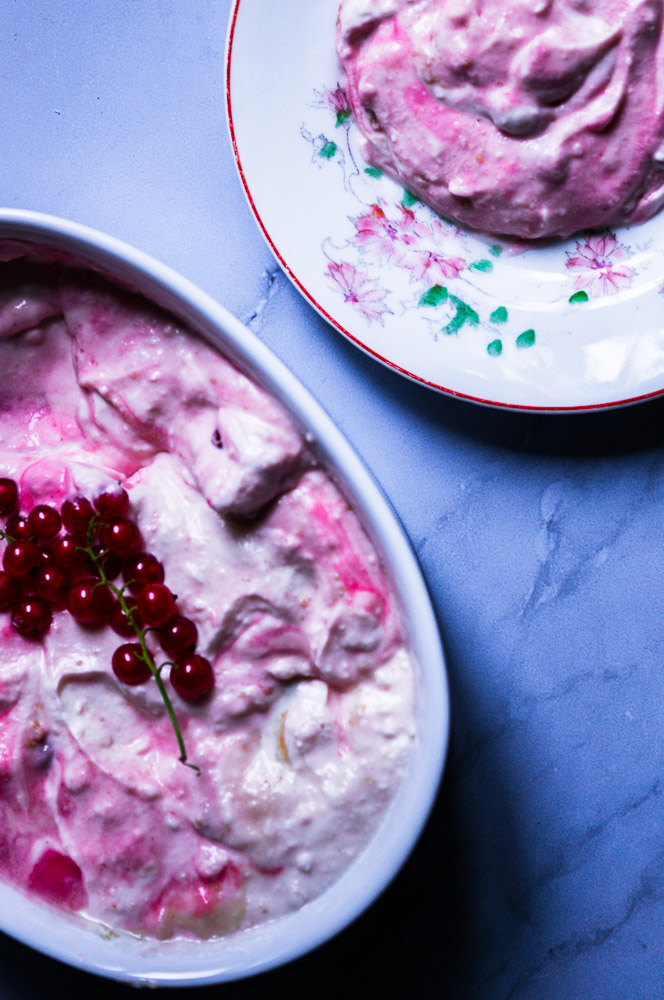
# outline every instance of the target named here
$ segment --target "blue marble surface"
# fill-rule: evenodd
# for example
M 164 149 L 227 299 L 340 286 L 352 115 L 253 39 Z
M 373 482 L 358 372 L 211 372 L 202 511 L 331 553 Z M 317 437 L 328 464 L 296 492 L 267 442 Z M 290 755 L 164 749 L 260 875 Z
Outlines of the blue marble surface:
M 297 996 L 319 990 L 321 983 L 348 996 L 441 996 L 464 1000 L 656 1000 L 664 995 L 664 685 L 662 634 L 664 623 L 664 402 L 656 401 L 619 411 L 557 417 L 493 411 L 437 395 L 375 364 L 325 324 L 290 285 L 263 244 L 236 177 L 224 119 L 223 54 L 230 0 L 70 0 L 5 0 L 0 20 L 0 203 L 62 215 L 103 230 L 159 257 L 221 300 L 292 368 L 347 434 L 389 495 L 419 556 L 439 618 L 448 656 L 453 718 L 451 756 L 439 800 L 421 841 L 402 873 L 372 909 L 335 940 L 282 970 L 206 992 L 244 1000 L 286 990 Z M 115 998 L 131 995 L 129 987 L 77 973 L 0 936 L 0 998 L 25 1000 L 59 991 Z

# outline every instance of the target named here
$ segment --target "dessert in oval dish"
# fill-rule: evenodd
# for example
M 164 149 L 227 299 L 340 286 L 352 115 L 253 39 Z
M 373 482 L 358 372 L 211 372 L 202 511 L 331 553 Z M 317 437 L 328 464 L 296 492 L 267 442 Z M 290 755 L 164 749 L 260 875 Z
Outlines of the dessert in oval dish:
M 440 214 L 476 229 L 530 239 L 568 235 L 579 230 L 640 223 L 658 212 L 664 202 L 664 51 L 662 47 L 662 0 L 465 0 L 342 0 L 338 16 L 337 49 L 347 77 L 348 93 L 366 161 L 396 179 Z
M 301 907 L 339 878 L 371 838 L 401 782 L 415 741 L 415 670 L 400 611 L 374 547 L 357 517 L 295 422 L 278 402 L 170 314 L 49 252 L 41 253 L 4 243 L 0 281 L 0 524 L 4 534 L 0 580 L 0 712 L 0 875 L 34 896 L 117 929 L 156 938 L 222 936 L 265 922 Z

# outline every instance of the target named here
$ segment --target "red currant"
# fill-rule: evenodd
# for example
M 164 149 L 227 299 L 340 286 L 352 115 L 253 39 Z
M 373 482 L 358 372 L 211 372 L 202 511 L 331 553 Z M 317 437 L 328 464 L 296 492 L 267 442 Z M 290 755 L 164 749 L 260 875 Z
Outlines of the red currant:
M 32 509 L 28 515 L 28 527 L 32 536 L 41 541 L 49 541 L 55 538 L 59 534 L 62 524 L 61 518 L 58 512 L 53 508 L 46 505 L 37 505 Z
M 84 569 L 87 565 L 87 554 L 81 549 L 81 540 L 69 535 L 65 535 L 57 538 L 50 550 L 55 561 L 67 569 L 71 570 Z
M 0 570 L 0 611 L 7 611 L 18 601 L 21 591 L 20 585 L 17 579 L 9 574 Z
M 114 580 L 119 576 L 122 566 L 122 561 L 120 557 L 112 552 L 103 550 L 98 546 L 94 547 L 95 555 L 105 575 L 108 580 Z M 92 575 L 99 576 L 99 571 L 94 560 L 88 559 L 88 567 Z
M 70 582 L 68 573 L 56 563 L 51 563 L 40 567 L 37 571 L 34 578 L 34 588 L 37 596 L 53 605 L 58 606 L 65 603 Z
M 61 508 L 61 517 L 65 528 L 70 534 L 78 536 L 86 536 L 90 523 L 95 515 L 94 508 L 88 499 L 84 496 L 79 495 L 70 500 L 64 501 Z
M 122 566 L 122 575 L 131 593 L 137 593 L 144 585 L 154 583 L 164 583 L 164 569 L 161 563 L 151 553 L 140 552 L 125 559 Z
M 27 540 L 20 540 L 8 544 L 3 554 L 3 567 L 6 572 L 15 577 L 21 579 L 26 578 L 41 562 L 41 552 L 34 542 Z
M 119 680 L 128 685 L 140 685 L 149 679 L 151 675 L 150 667 L 143 657 L 142 648 L 138 643 L 126 643 L 116 649 L 112 657 L 112 668 L 114 673 Z
M 139 613 L 146 625 L 157 628 L 162 628 L 170 623 L 177 614 L 177 607 L 171 591 L 164 585 L 159 583 L 145 585 L 136 595 L 136 601 Z
M 28 638 L 39 638 L 48 630 L 52 621 L 52 613 L 49 604 L 38 597 L 25 597 L 12 607 L 11 614 L 11 623 L 15 630 L 21 635 Z
M 100 626 L 108 623 L 113 609 L 114 601 L 110 590 L 97 579 L 93 578 L 86 578 L 72 585 L 68 595 L 67 604 L 68 609 L 72 615 L 79 623 L 92 626 Z
M 103 547 L 120 556 L 127 556 L 136 551 L 141 546 L 141 536 L 136 524 L 131 520 L 120 518 L 103 525 L 100 531 L 100 541 Z
M 169 625 L 160 631 L 159 635 L 162 648 L 167 655 L 173 659 L 182 654 L 195 651 L 198 638 L 197 627 L 193 621 L 181 615 L 177 615 Z
M 125 638 L 135 637 L 136 633 L 134 628 L 120 603 L 116 602 L 113 609 L 110 620 L 110 627 L 119 635 Z M 133 622 L 138 628 L 142 628 L 142 623 L 135 604 L 129 604 L 129 609 L 131 612 Z
M 0 516 L 7 517 L 15 512 L 18 504 L 18 491 L 16 482 L 8 478 L 0 478 Z
M 129 498 L 127 492 L 119 484 L 107 488 L 95 497 L 94 502 L 94 506 L 97 512 L 105 519 L 113 519 L 124 518 L 129 508 Z
M 49 548 L 39 547 L 40 559 L 38 567 L 40 569 L 45 566 L 52 565 L 56 562 L 52 553 Z
M 16 540 L 26 539 L 30 538 L 31 534 L 28 522 L 28 517 L 22 514 L 14 513 L 8 520 L 5 527 L 6 533 Z
M 215 681 L 213 669 L 209 661 L 201 655 L 193 653 L 184 655 L 177 658 L 170 672 L 170 681 L 178 695 L 186 701 L 195 701 L 203 698 L 212 691 Z

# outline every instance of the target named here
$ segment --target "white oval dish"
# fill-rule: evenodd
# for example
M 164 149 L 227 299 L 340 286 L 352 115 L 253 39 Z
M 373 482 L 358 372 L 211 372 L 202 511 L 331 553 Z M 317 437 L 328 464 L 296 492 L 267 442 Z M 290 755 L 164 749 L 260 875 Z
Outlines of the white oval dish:
M 381 556 L 405 614 L 411 647 L 418 665 L 418 735 L 407 775 L 373 839 L 342 877 L 319 897 L 288 916 L 227 937 L 204 941 L 155 941 L 113 931 L 30 899 L 8 885 L 0 885 L 0 929 L 42 952 L 87 971 L 139 985 L 190 986 L 222 982 L 261 972 L 296 958 L 337 933 L 363 911 L 388 884 L 410 852 L 429 813 L 438 788 L 448 744 L 449 708 L 444 658 L 434 614 L 418 564 L 403 531 L 387 501 L 352 448 L 319 405 L 289 371 L 250 331 L 205 293 L 161 263 L 115 239 L 75 223 L 29 211 L 0 208 L 0 240 L 17 240 L 58 250 L 160 304 L 200 333 L 285 404 L 313 440 L 324 462 L 359 513 Z
M 335 48 L 335 22 L 340 0 L 292 0 L 287 6 L 268 0 L 234 0 L 227 40 L 226 91 L 228 123 L 237 167 L 247 200 L 266 241 L 293 284 L 333 327 L 378 361 L 433 389 L 486 405 L 551 412 L 598 409 L 632 403 L 664 392 L 664 211 L 642 225 L 610 232 L 582 233 L 573 238 L 527 247 L 497 238 L 483 237 L 440 218 L 397 184 L 363 162 Z

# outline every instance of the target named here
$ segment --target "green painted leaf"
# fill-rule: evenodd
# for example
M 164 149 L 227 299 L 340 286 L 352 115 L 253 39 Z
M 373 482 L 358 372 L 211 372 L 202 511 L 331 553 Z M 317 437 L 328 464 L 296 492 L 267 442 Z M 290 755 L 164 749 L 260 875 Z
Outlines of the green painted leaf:
M 447 300 L 448 296 L 447 288 L 440 285 L 434 285 L 422 295 L 419 301 L 419 306 L 437 306 Z
M 482 272 L 491 272 L 493 269 L 493 263 L 487 259 L 483 259 L 477 261 L 470 264 L 470 269 Z
M 493 256 L 497 257 L 501 256 L 503 249 L 502 245 L 493 245 L 489 249 L 489 251 Z
M 320 156 L 327 159 L 331 159 L 335 154 L 337 150 L 337 144 L 331 141 L 329 141 L 320 149 L 319 154 Z
M 519 335 L 516 339 L 516 344 L 517 348 L 526 348 L 532 346 L 535 342 L 536 337 L 534 329 L 528 329 Z
M 569 301 L 571 304 L 588 302 L 589 297 L 586 291 L 581 290 L 577 292 L 570 296 Z
M 491 322 L 496 323 L 505 323 L 508 319 L 508 310 L 503 306 L 499 306 L 495 311 L 491 313 L 490 318 Z
M 443 328 L 442 333 L 447 335 L 451 335 L 459 331 L 464 324 L 464 320 L 457 311 L 457 313 L 454 318 Z
M 491 356 L 499 356 L 502 352 L 503 347 L 501 339 L 496 339 L 489 343 L 487 347 L 487 353 Z
M 382 171 L 375 167 L 368 167 L 363 170 L 366 174 L 374 178 L 378 178 L 382 176 Z
M 419 199 L 410 192 L 406 190 L 402 199 L 401 203 L 404 207 L 409 208 L 418 203 Z
M 462 300 L 453 295 L 449 295 L 450 301 L 456 305 L 458 311 L 462 312 L 464 316 L 464 321 L 467 321 L 474 325 L 479 324 L 479 317 L 477 312 L 470 306 Z
M 479 317 L 476 311 L 466 303 L 453 295 L 449 295 L 449 299 L 456 307 L 456 311 L 455 315 L 449 323 L 444 327 L 442 332 L 449 335 L 455 333 L 467 323 L 476 326 L 479 322 Z
M 350 118 L 351 114 L 350 109 L 337 111 L 336 118 L 336 128 L 344 124 Z

